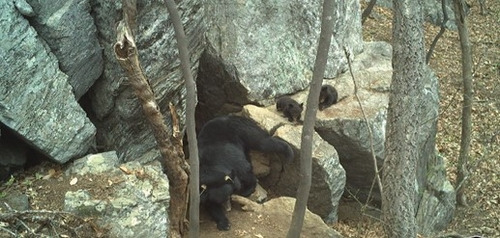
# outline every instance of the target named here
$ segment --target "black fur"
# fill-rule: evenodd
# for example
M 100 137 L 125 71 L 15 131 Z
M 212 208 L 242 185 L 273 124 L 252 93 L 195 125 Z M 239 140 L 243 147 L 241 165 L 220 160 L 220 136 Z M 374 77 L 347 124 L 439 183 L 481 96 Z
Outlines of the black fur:
M 237 194 L 243 196 L 250 196 L 255 190 L 257 180 L 252 171 L 252 167 L 249 158 L 249 151 L 254 150 L 271 153 L 278 153 L 282 155 L 289 161 L 293 159 L 294 155 L 293 151 L 289 145 L 285 141 L 271 136 L 253 121 L 249 119 L 237 116 L 223 116 L 211 120 L 204 125 L 198 136 L 198 145 L 200 164 L 200 202 L 215 221 L 219 230 L 229 230 L 230 226 L 229 222 L 224 212 L 224 205 L 230 198 L 231 194 Z
M 303 103 L 299 103 L 293 99 L 287 96 L 282 96 L 284 97 L 281 97 L 277 100 L 276 105 L 277 111 L 279 111 L 283 112 L 284 116 L 287 117 L 290 122 L 293 122 L 295 119 L 298 123 L 299 122 L 301 118 L 301 114 L 303 110 Z
M 320 92 L 319 101 L 319 110 L 323 110 L 327 108 L 336 103 L 337 103 L 338 98 L 338 94 L 336 89 L 333 86 L 329 85 L 323 85 Z

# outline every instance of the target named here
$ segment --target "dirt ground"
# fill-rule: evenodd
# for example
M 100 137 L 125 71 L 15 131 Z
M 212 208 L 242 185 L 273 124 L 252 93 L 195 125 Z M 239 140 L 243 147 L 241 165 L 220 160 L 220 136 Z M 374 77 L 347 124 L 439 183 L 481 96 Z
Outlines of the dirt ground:
M 500 46 L 500 23 L 500 0 L 487 0 L 488 13 L 484 15 L 479 14 L 479 4 L 473 1 L 469 21 L 470 38 L 473 45 L 474 74 L 473 132 L 470 159 L 471 174 L 466 193 L 469 203 L 469 207 L 459 207 L 451 224 L 442 234 L 453 233 L 466 236 L 479 235 L 486 237 L 500 237 L 500 177 L 500 112 Z M 446 159 L 448 167 L 448 176 L 454 183 L 458 154 L 460 146 L 462 89 L 461 82 L 460 54 L 459 41 L 457 32 L 446 31 L 438 43 L 430 63 L 440 79 L 441 103 L 437 143 L 438 152 Z M 15 175 L 15 180 L 0 185 L 0 191 L 5 192 L 19 191 L 28 195 L 33 209 L 61 210 L 65 193 L 75 189 L 62 173 L 64 166 L 46 162 Z M 264 217 L 252 217 L 250 224 L 245 213 L 236 208 L 228 215 L 233 225 L 231 232 L 223 233 L 216 230 L 214 223 L 201 213 L 201 229 L 202 237 L 282 237 L 281 233 L 272 232 L 289 228 L 287 223 L 282 224 Z M 384 237 L 380 221 L 367 212 L 361 212 L 359 204 L 353 201 L 342 199 L 339 211 L 339 223 L 331 225 L 345 237 Z M 392 18 L 390 10 L 376 7 L 373 16 L 363 26 L 364 41 L 391 41 L 391 26 Z M 108 192 L 105 187 L 94 186 L 97 178 L 81 177 L 78 184 L 89 189 L 95 194 L 106 197 Z M 430 44 L 440 28 L 426 23 L 426 47 Z M 106 237 L 104 232 L 93 226 L 89 231 L 89 237 Z

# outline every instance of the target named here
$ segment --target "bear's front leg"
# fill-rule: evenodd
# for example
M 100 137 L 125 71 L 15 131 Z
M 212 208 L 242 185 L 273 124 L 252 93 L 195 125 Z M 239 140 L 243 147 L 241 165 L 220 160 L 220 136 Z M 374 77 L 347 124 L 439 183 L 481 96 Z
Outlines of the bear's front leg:
M 230 224 L 224 212 L 224 208 L 223 204 L 213 203 L 206 203 L 206 208 L 208 212 L 212 218 L 216 223 L 219 230 L 224 230 L 226 231 L 230 229 Z

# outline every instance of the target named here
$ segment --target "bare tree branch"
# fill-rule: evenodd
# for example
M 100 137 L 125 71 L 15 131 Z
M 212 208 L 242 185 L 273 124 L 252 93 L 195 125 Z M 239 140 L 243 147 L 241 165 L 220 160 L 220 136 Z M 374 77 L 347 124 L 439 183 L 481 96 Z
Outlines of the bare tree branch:
M 317 110 L 318 110 L 319 96 L 326 66 L 327 59 L 333 33 L 333 24 L 334 0 L 324 0 L 323 5 L 323 9 L 321 23 L 321 30 L 313 73 L 313 77 L 310 86 L 301 138 L 300 161 L 300 175 L 299 184 L 297 192 L 297 198 L 295 204 L 290 228 L 287 234 L 287 238 L 299 238 L 302 228 L 308 199 L 311 183 L 312 159 L 312 143 Z
M 52 237 L 59 237 L 63 235 L 67 237 L 81 237 L 82 235 L 96 237 L 101 237 L 102 231 L 96 228 L 91 219 L 86 219 L 78 216 L 70 212 L 61 211 L 39 210 L 34 210 L 16 211 L 6 204 L 9 211 L 5 213 L 0 213 L 0 222 L 4 224 L 0 227 L 0 231 L 6 232 L 13 237 L 22 237 L 26 236 L 31 237 L 46 237 L 48 233 Z M 76 232 L 80 228 L 85 225 L 88 229 L 84 231 Z M 89 234 L 88 231 L 92 231 L 96 233 Z
M 370 1 L 366 9 L 363 11 L 362 16 L 362 24 L 364 24 L 364 23 L 368 17 L 371 13 L 376 3 L 376 0 L 370 0 Z
M 426 56 L 426 63 L 429 64 L 430 60 L 438 40 L 444 33 L 446 29 L 446 24 L 449 19 L 447 14 L 445 0 L 441 0 L 441 6 L 443 14 L 443 19 L 440 30 L 436 36 L 431 44 Z
M 176 238 L 182 236 L 184 229 L 184 221 L 187 209 L 187 202 L 188 166 L 185 160 L 182 145 L 182 139 L 169 135 L 169 131 L 164 122 L 164 118 L 160 111 L 152 90 L 142 70 L 138 56 L 138 52 L 132 32 L 128 23 L 132 21 L 136 17 L 127 15 L 136 11 L 126 9 L 135 8 L 135 2 L 134 0 L 123 0 L 124 12 L 124 20 L 120 21 L 117 28 L 117 41 L 114 46 L 114 51 L 116 58 L 127 74 L 134 91 L 142 106 L 145 115 L 152 127 L 152 131 L 157 143 L 163 159 L 161 160 L 163 168 L 167 175 L 170 183 L 170 196 L 171 196 L 169 209 L 170 229 L 170 237 Z M 174 123 L 172 131 L 176 131 L 179 125 Z

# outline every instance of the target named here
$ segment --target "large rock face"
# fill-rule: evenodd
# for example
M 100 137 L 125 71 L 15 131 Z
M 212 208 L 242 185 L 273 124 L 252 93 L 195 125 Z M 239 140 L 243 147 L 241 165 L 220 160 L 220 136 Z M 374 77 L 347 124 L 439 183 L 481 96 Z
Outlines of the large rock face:
M 200 73 L 198 79 L 198 90 L 200 103 L 197 110 L 197 119 L 203 122 L 208 120 L 215 115 L 239 111 L 242 105 L 250 102 L 265 105 L 269 105 L 275 97 L 296 92 L 307 87 L 311 78 L 320 29 L 321 3 L 317 1 L 274 1 L 249 1 L 228 3 L 219 1 L 207 1 L 205 5 L 207 15 L 210 20 L 210 26 L 207 31 L 207 39 L 208 47 L 200 61 Z M 346 62 L 343 51 L 344 46 L 357 54 L 362 48 L 359 1 L 355 0 L 336 1 L 334 34 L 325 77 L 332 78 L 345 68 Z
M 46 48 L 46 43 L 40 39 L 36 32 L 16 8 L 13 1 L 1 1 L 0 6 L 0 33 L 2 40 L 0 47 L 0 64 L 2 69 L 0 83 L 0 121 L 4 124 L 18 133 L 22 138 L 55 161 L 63 163 L 73 158 L 84 155 L 95 142 L 94 138 L 96 131 L 84 112 L 76 101 L 71 88 L 67 81 L 68 77 L 59 70 L 57 58 Z M 26 14 L 30 14 L 28 6 L 21 11 Z
M 99 144 L 108 149 L 117 151 L 120 158 L 126 161 L 134 160 L 143 161 L 150 161 L 160 156 L 154 138 L 149 125 L 143 114 L 142 108 L 136 98 L 124 72 L 115 59 L 112 47 L 116 40 L 115 23 L 122 19 L 120 1 L 92 0 L 93 15 L 99 34 L 99 40 L 104 50 L 104 71 L 102 76 L 92 88 L 91 97 L 96 126 L 100 132 L 97 139 Z M 177 112 L 182 123 L 185 117 L 185 87 L 179 65 L 176 40 L 174 38 L 174 29 L 170 21 L 168 12 L 163 1 L 138 1 L 137 26 L 136 41 L 143 70 L 152 87 L 161 110 L 166 117 L 165 124 L 171 125 L 171 118 L 169 114 L 168 105 L 170 101 L 176 106 Z M 189 0 L 179 2 L 178 7 L 189 42 L 188 46 L 192 61 L 192 73 L 196 76 L 198 66 L 197 61 L 204 47 L 203 33 L 205 29 L 204 10 L 200 1 Z
M 94 82 L 101 75 L 103 66 L 102 50 L 97 39 L 97 31 L 90 13 L 90 7 L 89 0 L 54 0 L 47 4 L 41 1 L 35 0 L 27 0 L 35 12 L 32 23 L 37 32 L 48 44 L 52 53 L 58 58 L 60 70 L 64 72 L 68 77 L 69 82 L 77 99 L 87 92 Z
M 264 187 L 273 191 L 273 193 L 278 195 L 295 197 L 300 179 L 300 168 L 299 155 L 301 140 L 302 126 L 291 124 L 277 113 L 274 106 L 264 108 L 251 105 L 246 105 L 241 113 L 245 116 L 251 118 L 272 134 L 288 142 L 292 147 L 296 155 L 293 162 L 289 164 L 282 164 L 278 158 L 271 159 L 268 163 L 270 168 L 270 173 L 266 176 L 258 179 Z M 344 190 L 346 178 L 346 173 L 340 164 L 337 152 L 335 148 L 322 139 L 317 133 L 313 138 L 312 167 L 312 183 L 308 203 L 308 208 L 327 222 L 331 223 L 337 221 L 337 212 L 340 198 Z
M 356 57 L 353 65 L 355 78 L 358 86 L 358 95 L 364 110 L 364 115 L 354 94 L 354 86 L 350 74 L 345 74 L 335 79 L 324 82 L 335 86 L 339 92 L 341 100 L 336 104 L 317 114 L 316 130 L 322 137 L 336 148 L 339 154 L 341 164 L 345 168 L 347 175 L 347 188 L 362 201 L 368 199 L 375 175 L 374 163 L 371 148 L 373 147 L 378 167 L 381 168 L 385 157 L 384 151 L 386 119 L 386 112 L 392 75 L 391 58 L 391 48 L 389 43 L 367 43 L 364 52 Z M 438 108 L 439 104 L 437 79 L 432 72 L 428 70 L 424 91 L 426 102 L 421 105 L 421 116 L 415 120 L 421 122 L 418 139 L 419 153 L 417 173 L 417 186 L 419 195 L 416 202 L 419 233 L 427 234 L 444 228 L 451 219 L 455 204 L 453 188 L 446 178 L 444 165 L 442 159 L 436 156 L 435 145 L 435 137 L 437 129 Z M 370 198 L 376 203 L 380 204 L 380 193 L 376 184 Z M 297 99 L 304 100 L 305 96 L 297 95 Z M 424 219 L 430 215 L 434 219 Z M 368 127 L 365 120 L 365 115 L 370 127 Z

